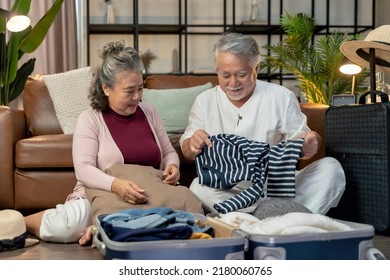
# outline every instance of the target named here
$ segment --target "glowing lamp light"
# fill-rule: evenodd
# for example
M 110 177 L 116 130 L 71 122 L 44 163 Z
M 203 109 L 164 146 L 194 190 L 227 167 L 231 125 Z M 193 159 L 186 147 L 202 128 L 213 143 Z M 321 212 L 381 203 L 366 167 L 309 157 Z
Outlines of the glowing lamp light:
M 9 31 L 14 32 L 19 32 L 24 30 L 29 27 L 31 22 L 29 17 L 21 15 L 17 15 L 12 17 L 7 21 L 6 27 Z
M 355 75 L 361 72 L 362 70 L 362 68 L 358 65 L 349 62 L 347 63 L 342 65 L 339 69 L 341 73 L 349 75 L 352 75 L 352 81 L 351 92 L 352 96 L 354 94 L 355 82 Z
M 343 65 L 339 68 L 340 72 L 344 73 L 345 74 L 351 75 L 355 75 L 361 72 L 362 68 L 358 65 L 350 63 L 349 64 L 345 64 Z
M 30 17 L 28 17 L 24 15 L 18 15 L 10 11 L 0 8 L 0 16 L 5 18 L 7 20 L 6 27 L 10 32 L 19 32 L 24 30 L 29 27 L 31 22 L 29 18 Z

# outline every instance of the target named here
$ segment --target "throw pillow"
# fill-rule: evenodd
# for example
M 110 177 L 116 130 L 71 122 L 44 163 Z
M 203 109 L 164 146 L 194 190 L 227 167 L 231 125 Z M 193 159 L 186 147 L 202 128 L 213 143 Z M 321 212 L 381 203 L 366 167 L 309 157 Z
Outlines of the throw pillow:
M 91 67 L 86 67 L 61 73 L 46 75 L 43 78 L 48 89 L 51 99 L 52 99 L 56 115 L 64 134 L 71 134 L 74 132 L 79 114 L 90 107 L 90 103 L 88 99 L 88 93 L 92 75 Z
M 167 132 L 171 134 L 184 132 L 185 129 L 188 123 L 188 118 L 191 107 L 196 97 L 201 93 L 211 88 L 213 84 L 208 83 L 203 85 L 185 88 L 171 89 L 143 89 L 143 101 L 151 104 L 157 111 L 160 115 Z

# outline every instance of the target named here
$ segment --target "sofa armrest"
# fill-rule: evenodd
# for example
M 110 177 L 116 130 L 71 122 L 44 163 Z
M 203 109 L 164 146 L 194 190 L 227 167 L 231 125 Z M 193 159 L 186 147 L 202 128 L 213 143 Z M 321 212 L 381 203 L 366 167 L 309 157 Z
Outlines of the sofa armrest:
M 4 106 L 0 106 L 0 132 L 1 130 L 0 145 L 1 149 L 0 156 L 0 209 L 9 208 L 14 208 L 14 157 L 15 143 L 21 139 L 26 138 L 26 122 L 24 112 L 23 110 L 17 110 Z

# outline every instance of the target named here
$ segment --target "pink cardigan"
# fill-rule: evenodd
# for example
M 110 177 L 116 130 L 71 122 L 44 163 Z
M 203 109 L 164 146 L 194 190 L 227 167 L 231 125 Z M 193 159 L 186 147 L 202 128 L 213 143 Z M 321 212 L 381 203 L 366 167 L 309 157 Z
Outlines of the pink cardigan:
M 84 186 L 109 191 L 111 191 L 111 186 L 115 177 L 108 175 L 103 171 L 114 164 L 124 164 L 124 159 L 120 151 L 112 137 L 100 111 L 89 109 L 80 114 L 74 134 L 73 139 L 73 146 L 72 153 L 74 166 L 77 180 L 78 180 L 73 192 L 68 196 L 67 200 L 79 198 L 85 198 Z M 161 171 L 169 164 L 175 164 L 179 166 L 179 158 L 171 143 L 161 120 L 154 108 L 147 104 L 143 103 L 138 104 L 145 114 L 160 150 L 162 160 L 160 166 Z

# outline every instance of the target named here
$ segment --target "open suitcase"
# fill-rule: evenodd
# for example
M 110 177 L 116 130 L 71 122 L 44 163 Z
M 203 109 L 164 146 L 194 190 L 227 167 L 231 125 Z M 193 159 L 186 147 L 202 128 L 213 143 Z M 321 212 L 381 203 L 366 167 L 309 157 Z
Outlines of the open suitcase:
M 326 155 L 336 158 L 341 164 L 346 176 L 346 189 L 337 207 L 331 210 L 328 215 L 339 219 L 374 225 L 376 232 L 389 233 L 390 227 L 390 102 L 386 101 L 388 95 L 382 96 L 384 102 L 364 104 L 366 94 L 382 94 L 374 91 L 362 95 L 358 105 L 348 105 L 329 107 L 326 113 Z
M 353 230 L 347 231 L 316 233 L 309 233 L 289 235 L 267 235 L 253 234 L 245 232 L 248 240 L 245 251 L 245 259 L 250 260 L 383 260 L 387 258 L 377 249 L 373 247 L 374 228 L 370 225 L 339 220 L 335 220 L 349 226 Z M 217 220 L 219 219 L 219 214 L 209 214 L 209 216 Z
M 121 242 L 110 240 L 101 224 L 102 218 L 106 215 L 99 215 L 96 219 L 93 234 L 93 242 L 105 259 L 167 260 L 276 260 L 334 260 L 385 259 L 384 255 L 373 246 L 374 229 L 371 225 L 340 221 L 350 226 L 353 230 L 340 232 L 313 233 L 289 235 L 258 235 L 250 234 L 234 227 L 220 220 L 218 214 L 210 214 L 206 216 L 197 215 L 197 219 L 199 219 L 205 224 L 213 227 L 215 231 L 215 238 L 210 239 L 145 241 L 135 242 Z
M 239 260 L 243 260 L 245 256 L 244 254 L 245 248 L 246 236 L 242 231 L 233 230 L 224 224 L 201 215 L 196 217 L 214 228 L 215 232 L 215 238 L 210 239 L 166 240 L 157 241 L 125 242 L 112 241 L 107 235 L 101 224 L 102 215 L 96 217 L 95 226 L 93 230 L 93 241 L 95 245 L 99 250 L 105 259 L 126 259 L 149 260 Z
M 314 234 L 286 235 L 275 236 L 263 235 L 249 235 L 248 249 L 246 253 L 246 259 L 263 260 L 371 260 L 381 260 L 386 258 L 380 251 L 373 247 L 373 239 L 374 231 L 373 227 L 369 225 L 347 222 L 343 222 L 351 226 L 354 231 L 320 233 Z

